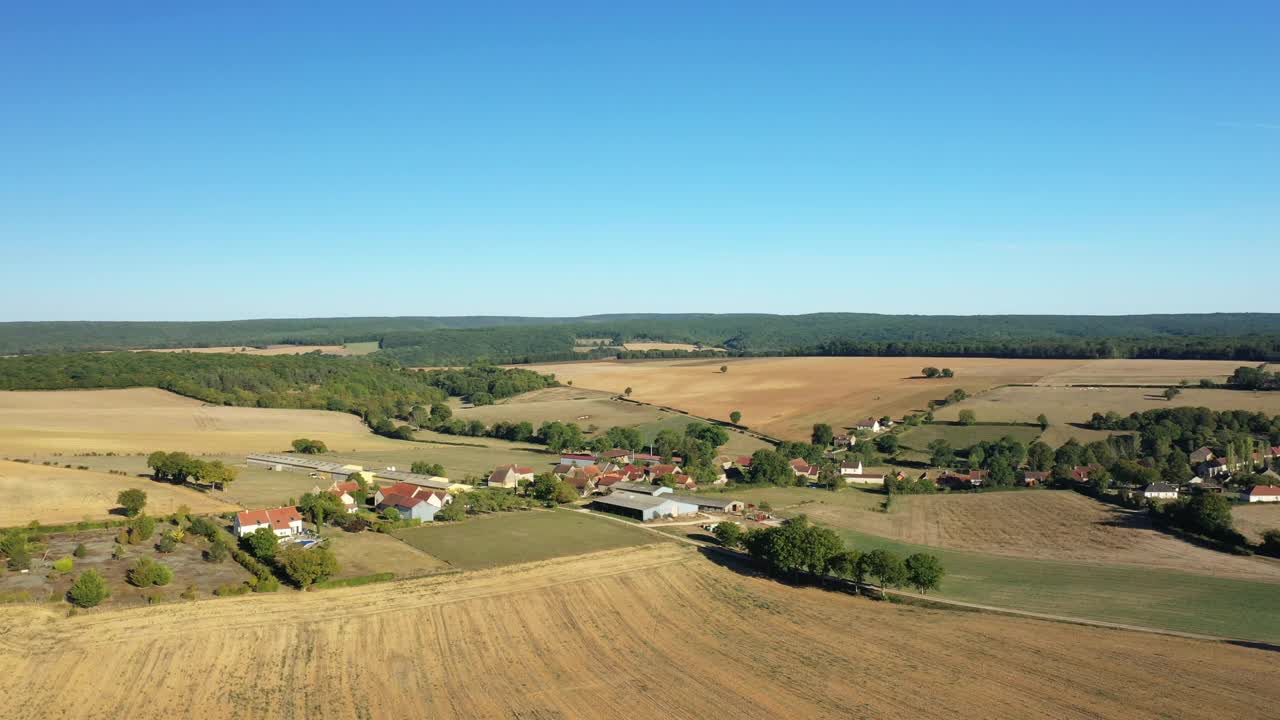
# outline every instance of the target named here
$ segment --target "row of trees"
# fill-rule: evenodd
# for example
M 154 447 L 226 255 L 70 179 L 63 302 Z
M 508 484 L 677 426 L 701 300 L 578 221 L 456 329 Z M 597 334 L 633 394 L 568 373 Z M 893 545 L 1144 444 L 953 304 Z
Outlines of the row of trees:
M 950 378 L 954 377 L 954 371 L 950 368 L 944 368 L 940 369 L 936 367 L 930 366 L 922 369 L 922 375 L 927 378 Z
M 225 489 L 226 485 L 236 480 L 239 472 L 237 468 L 227 465 L 220 460 L 207 461 L 192 457 L 184 452 L 173 452 L 155 451 L 148 456 L 147 467 L 151 469 L 154 479 L 179 484 L 192 484 L 208 488 Z
M 772 574 L 797 579 L 804 574 L 820 576 L 829 575 L 852 580 L 861 585 L 870 577 L 886 588 L 908 585 L 923 593 L 937 589 L 946 571 L 937 557 L 927 553 L 916 553 L 904 559 L 886 550 L 878 549 L 867 552 L 846 548 L 838 535 L 830 529 L 811 523 L 805 515 L 798 515 L 777 526 L 744 531 L 737 523 L 721 522 L 714 531 L 720 543 L 730 548 L 742 547 Z

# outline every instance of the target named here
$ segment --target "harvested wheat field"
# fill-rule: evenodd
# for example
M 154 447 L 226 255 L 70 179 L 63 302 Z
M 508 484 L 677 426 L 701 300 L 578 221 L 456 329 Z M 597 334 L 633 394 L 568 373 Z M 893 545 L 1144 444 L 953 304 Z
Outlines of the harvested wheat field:
M 641 352 L 654 350 L 661 351 L 719 351 L 723 352 L 723 348 L 699 346 L 687 343 L 659 342 L 628 342 L 623 346 L 625 350 Z
M 1236 529 L 1254 542 L 1261 542 L 1262 535 L 1265 531 L 1275 529 L 1280 531 L 1280 503 L 1250 503 L 1242 505 L 1233 505 L 1232 512 Z
M 688 548 L 659 545 L 485 572 L 313 593 L 243 597 L 120 611 L 85 612 L 69 618 L 56 609 L 37 606 L 0 607 L 0 693 L 12 718 L 95 717 L 351 718 L 356 717 L 503 718 L 992 718 L 1263 718 L 1280 702 L 1280 676 L 1270 652 L 1226 644 L 986 615 L 901 607 L 811 588 L 795 588 L 718 567 Z
M 1235 390 L 1186 388 L 1172 401 L 1164 399 L 1161 389 L 1108 387 L 1102 386 L 1053 387 L 1007 387 L 994 389 L 986 393 L 940 409 L 935 414 L 939 420 L 957 420 L 960 410 L 971 409 L 982 422 L 1034 423 L 1039 414 L 1046 413 L 1054 423 L 1085 423 L 1094 412 L 1115 412 L 1122 415 L 1149 410 L 1184 406 L 1208 408 L 1212 410 L 1244 410 L 1275 414 L 1280 413 L 1280 393 L 1239 391 Z
M 234 505 L 194 490 L 134 477 L 0 460 L 0 527 L 24 525 L 35 519 L 44 525 L 77 522 L 86 518 L 93 520 L 107 519 L 112 509 L 117 508 L 116 497 L 121 490 L 135 488 L 147 491 L 147 511 L 153 515 L 170 514 L 183 504 L 187 505 L 196 513 L 216 513 L 240 509 Z
M 943 398 L 959 387 L 972 394 L 1007 384 L 1086 382 L 1139 384 L 1173 382 L 1182 377 L 1222 379 L 1241 363 L 1208 361 L 1114 360 L 1100 361 L 967 358 L 799 357 L 586 362 L 533 365 L 530 369 L 554 374 L 562 382 L 573 381 L 574 386 L 618 393 L 631 386 L 633 399 L 678 408 L 702 416 L 725 420 L 733 409 L 743 413 L 742 423 L 758 431 L 789 439 L 807 439 L 813 424 L 822 421 L 842 428 L 868 416 L 897 416 L 925 409 L 929 400 Z M 922 367 L 951 367 L 957 375 L 951 379 L 925 379 L 919 375 Z M 728 365 L 728 373 L 719 373 L 721 365 Z
M 395 447 L 397 443 L 372 435 L 357 418 L 349 414 L 315 410 L 272 409 L 213 406 L 151 387 L 114 390 L 0 391 L 0 454 L 25 455 L 59 452 L 69 454 L 97 452 L 144 453 L 159 449 L 204 453 L 235 453 L 286 450 L 294 438 L 307 437 L 322 440 L 332 449 L 350 450 Z

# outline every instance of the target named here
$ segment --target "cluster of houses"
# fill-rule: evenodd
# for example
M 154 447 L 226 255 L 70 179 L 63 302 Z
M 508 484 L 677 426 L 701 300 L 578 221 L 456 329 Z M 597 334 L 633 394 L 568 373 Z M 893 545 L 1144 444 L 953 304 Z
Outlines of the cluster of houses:
M 674 457 L 668 462 L 663 462 L 663 458 L 654 454 L 636 453 L 621 449 L 613 449 L 597 455 L 583 454 L 563 454 L 552 472 L 577 490 L 581 498 L 608 493 L 619 483 L 656 483 L 688 490 L 697 489 L 697 482 L 682 469 L 682 458 Z M 729 481 L 723 467 L 713 484 L 723 484 Z M 494 477 L 491 475 L 489 485 L 494 486 Z M 509 471 L 499 481 L 511 476 Z M 496 474 L 508 466 L 495 470 Z M 533 469 L 523 468 L 531 473 Z
M 468 485 L 451 481 L 447 478 L 401 471 L 397 471 L 394 466 L 380 469 L 367 469 L 360 465 L 327 461 L 301 454 L 285 454 L 259 453 L 246 456 L 246 465 L 282 472 L 306 472 L 314 477 L 330 479 L 334 481 L 354 481 L 357 476 L 367 483 L 373 483 L 375 479 L 397 483 L 404 482 L 439 490 L 456 492 L 471 489 Z

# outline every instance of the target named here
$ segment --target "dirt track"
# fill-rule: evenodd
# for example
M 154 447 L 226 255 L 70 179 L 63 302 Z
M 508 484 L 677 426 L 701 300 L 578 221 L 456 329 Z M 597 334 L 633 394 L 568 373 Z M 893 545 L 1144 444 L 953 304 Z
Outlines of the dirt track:
M 350 717 L 611 718 L 827 717 L 1262 718 L 1280 701 L 1280 675 L 1269 652 L 1222 644 L 992 616 L 899 607 L 810 588 L 792 588 L 718 567 L 688 548 L 665 544 L 502 570 L 302 595 L 256 596 L 123 611 L 89 612 L 70 618 L 40 606 L 0 607 L 0 694 L 13 718 L 108 717 L 346 718 Z

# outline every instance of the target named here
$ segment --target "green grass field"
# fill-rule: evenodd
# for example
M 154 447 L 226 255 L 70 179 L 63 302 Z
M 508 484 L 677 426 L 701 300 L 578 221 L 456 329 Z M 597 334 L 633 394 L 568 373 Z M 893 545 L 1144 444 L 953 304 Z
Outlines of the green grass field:
M 1160 569 L 1004 557 L 909 544 L 840 527 L 833 527 L 849 546 L 864 551 L 881 547 L 904 556 L 923 551 L 939 556 L 948 572 L 937 595 L 948 599 L 1074 617 L 1280 643 L 1280 584 L 1213 577 Z M 821 501 L 826 508 L 837 506 L 851 512 L 873 512 L 884 498 L 878 493 L 845 490 L 837 493 L 799 488 L 761 488 L 735 491 L 731 494 L 753 503 L 767 501 L 783 516 L 804 513 L 806 503 Z
M 394 532 L 395 536 L 412 546 L 463 570 L 475 570 L 651 543 L 659 540 L 655 534 L 607 519 L 567 510 L 496 513 L 455 523 L 440 523 Z

